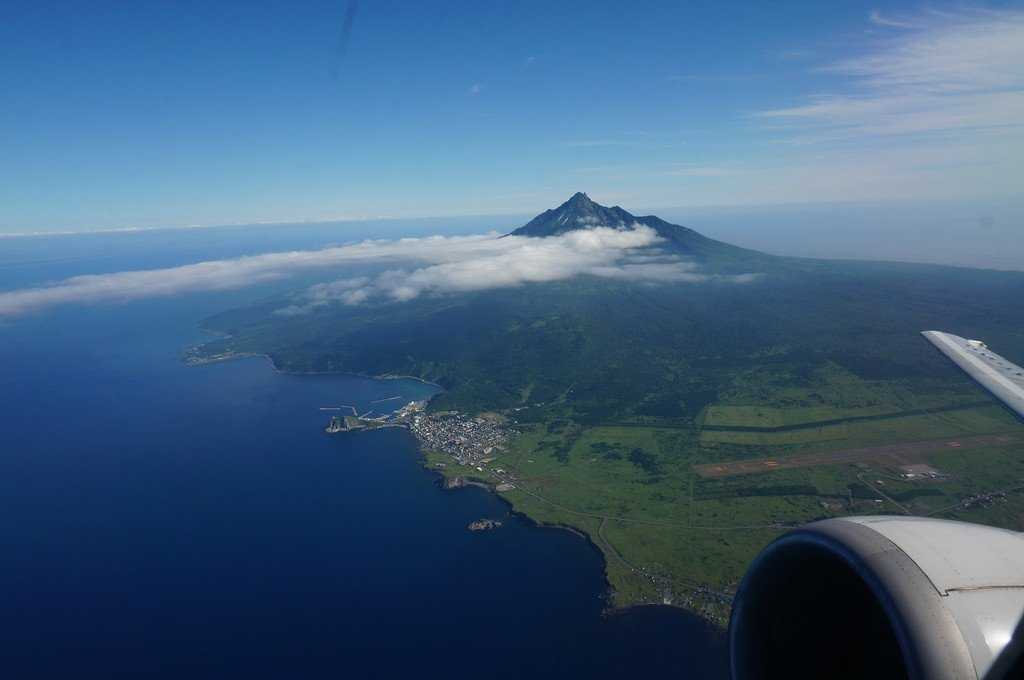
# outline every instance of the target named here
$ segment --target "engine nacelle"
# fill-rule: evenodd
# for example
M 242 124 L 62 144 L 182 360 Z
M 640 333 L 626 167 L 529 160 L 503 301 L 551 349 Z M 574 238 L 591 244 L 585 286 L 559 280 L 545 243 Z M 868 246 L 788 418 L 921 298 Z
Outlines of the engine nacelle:
M 734 680 L 757 680 L 777 678 L 906 678 L 913 679 L 952 678 L 981 679 L 1011 638 L 1024 610 L 1024 534 L 980 525 L 924 518 L 879 516 L 831 519 L 813 523 L 784 535 L 763 550 L 744 577 L 734 602 L 729 631 L 730 659 Z

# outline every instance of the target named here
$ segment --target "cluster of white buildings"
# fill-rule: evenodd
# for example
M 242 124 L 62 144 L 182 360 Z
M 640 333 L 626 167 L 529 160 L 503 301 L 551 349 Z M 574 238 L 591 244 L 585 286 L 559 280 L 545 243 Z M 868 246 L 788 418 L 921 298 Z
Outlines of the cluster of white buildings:
M 420 441 L 423 449 L 442 452 L 451 456 L 462 465 L 479 466 L 495 454 L 497 450 L 504 447 L 512 431 L 498 419 L 485 417 L 471 417 L 454 412 L 441 415 L 429 415 L 421 411 L 409 416 L 408 423 L 410 428 Z

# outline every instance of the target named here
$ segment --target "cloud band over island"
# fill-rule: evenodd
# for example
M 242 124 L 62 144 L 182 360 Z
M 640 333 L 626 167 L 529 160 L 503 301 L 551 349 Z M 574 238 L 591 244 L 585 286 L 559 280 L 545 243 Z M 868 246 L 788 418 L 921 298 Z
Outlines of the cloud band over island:
M 629 229 L 594 228 L 543 238 L 512 236 L 501 238 L 495 233 L 467 236 L 437 236 L 391 240 L 369 240 L 316 250 L 282 252 L 203 262 L 169 268 L 77 276 L 50 284 L 0 293 L 0 317 L 13 317 L 60 305 L 123 302 L 197 292 L 228 290 L 285 278 L 303 271 L 351 265 L 393 264 L 397 267 L 371 277 L 348 277 L 314 286 L 296 295 L 291 304 L 278 311 L 282 314 L 301 314 L 332 303 L 351 305 L 375 301 L 404 302 L 425 294 L 457 293 L 561 280 L 583 275 L 650 282 L 700 282 L 713 278 L 700 272 L 696 264 L 657 249 L 662 240 L 651 228 L 638 224 Z M 749 274 L 731 277 L 713 277 L 740 283 L 752 281 L 757 275 Z

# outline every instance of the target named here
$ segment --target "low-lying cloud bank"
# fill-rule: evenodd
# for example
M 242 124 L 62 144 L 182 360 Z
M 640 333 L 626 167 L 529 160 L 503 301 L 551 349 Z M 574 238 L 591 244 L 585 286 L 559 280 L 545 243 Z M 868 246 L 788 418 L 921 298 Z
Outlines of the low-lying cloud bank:
M 695 264 L 658 251 L 656 247 L 662 240 L 651 228 L 638 224 L 628 231 L 603 227 L 569 232 L 560 236 L 543 238 L 507 237 L 489 242 L 486 248 L 475 247 L 467 257 L 457 251 L 450 260 L 415 269 L 398 269 L 387 271 L 373 278 L 347 278 L 313 286 L 295 299 L 294 304 L 277 311 L 284 315 L 305 314 L 319 307 L 333 303 L 356 305 L 371 301 L 407 301 L 425 294 L 455 293 L 516 286 L 526 283 L 556 281 L 582 275 L 655 282 L 695 282 L 707 280 L 707 275 L 699 273 Z M 750 277 L 735 279 L 744 282 Z
M 302 314 L 331 303 L 353 305 L 373 301 L 407 301 L 424 294 L 463 292 L 566 279 L 580 275 L 657 282 L 705 281 L 710 277 L 698 272 L 694 264 L 660 252 L 657 247 L 662 240 L 651 228 L 638 224 L 627 230 L 599 227 L 546 238 L 500 237 L 494 233 L 484 235 L 373 240 L 312 251 L 294 251 L 203 262 L 171 268 L 79 276 L 45 286 L 0 293 L 0 317 L 11 317 L 62 304 L 128 301 L 193 292 L 227 290 L 282 278 L 304 270 L 359 264 L 389 263 L 414 265 L 390 270 L 373 277 L 346 278 L 313 286 L 296 297 L 295 303 L 277 312 L 286 315 Z M 738 283 L 750 281 L 755 274 L 729 278 Z

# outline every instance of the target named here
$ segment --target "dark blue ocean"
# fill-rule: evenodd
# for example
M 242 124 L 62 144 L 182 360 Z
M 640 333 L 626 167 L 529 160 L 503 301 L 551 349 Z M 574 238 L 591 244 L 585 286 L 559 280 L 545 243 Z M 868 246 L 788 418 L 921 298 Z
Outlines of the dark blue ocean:
M 600 554 L 582 538 L 510 516 L 498 531 L 473 534 L 464 529 L 472 519 L 507 516 L 504 503 L 479 488 L 445 492 L 418 462 L 415 442 L 401 429 L 331 437 L 322 431 L 329 414 L 319 407 L 345 403 L 365 407 L 386 397 L 426 398 L 435 388 L 413 381 L 378 381 L 348 376 L 296 376 L 277 373 L 261 358 L 188 368 L 179 359 L 184 347 L 201 340 L 200 319 L 300 283 L 294 280 L 244 290 L 115 304 L 55 309 L 0 324 L 0 671 L 5 678 L 500 678 L 725 677 L 724 641 L 700 621 L 677 610 L 653 606 L 603 617 L 605 588 Z M 364 237 L 417 232 L 415 223 L 380 234 L 385 225 L 228 229 L 0 240 L 0 291 L 81 274 L 167 266 L 248 253 L 319 246 Z

